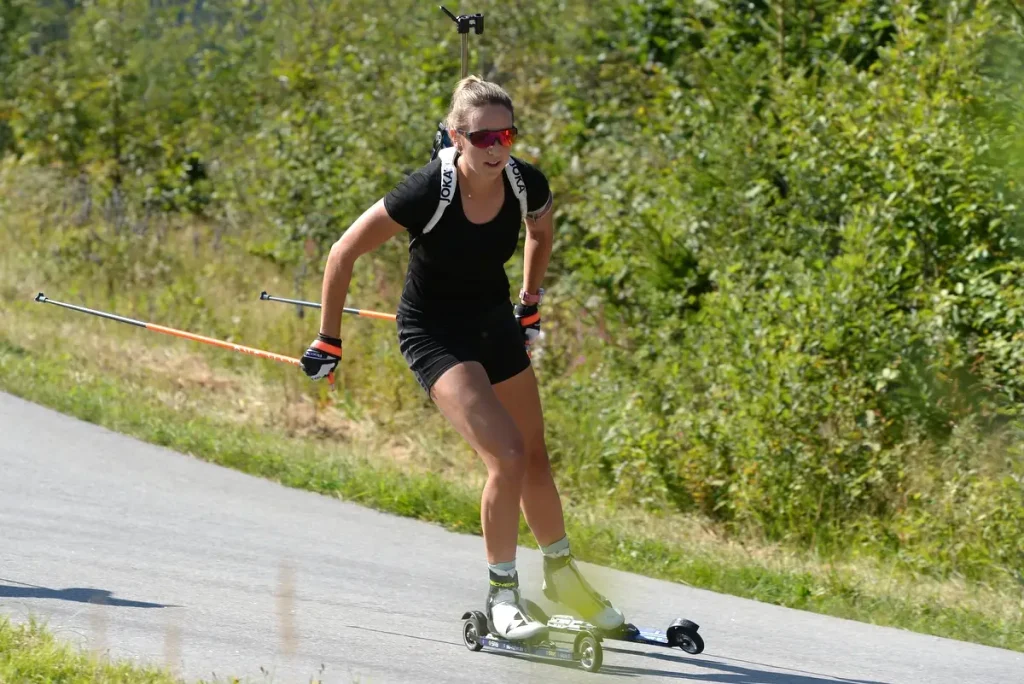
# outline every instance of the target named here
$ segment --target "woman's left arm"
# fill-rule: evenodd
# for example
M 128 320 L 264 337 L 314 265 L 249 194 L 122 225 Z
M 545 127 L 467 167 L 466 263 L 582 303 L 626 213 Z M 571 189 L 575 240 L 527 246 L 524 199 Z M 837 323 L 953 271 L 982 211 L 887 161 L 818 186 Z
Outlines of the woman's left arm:
M 527 216 L 526 221 L 527 232 L 524 253 L 524 282 L 523 287 L 528 294 L 534 295 L 538 294 L 549 264 L 553 241 L 553 220 L 554 212 L 550 201 L 540 216 Z

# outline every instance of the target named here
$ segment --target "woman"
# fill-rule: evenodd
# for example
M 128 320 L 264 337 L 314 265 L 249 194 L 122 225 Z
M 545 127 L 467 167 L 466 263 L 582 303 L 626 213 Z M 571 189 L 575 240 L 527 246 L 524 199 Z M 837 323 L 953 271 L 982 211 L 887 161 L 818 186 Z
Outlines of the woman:
M 498 634 L 511 639 L 526 639 L 543 632 L 545 625 L 531 618 L 523 608 L 515 564 L 520 506 L 544 554 L 544 594 L 599 627 L 611 630 L 624 624 L 623 615 L 583 580 L 570 552 L 559 493 L 553 480 L 545 444 L 538 386 L 526 347 L 540 332 L 541 287 L 552 248 L 552 197 L 546 177 L 532 165 L 512 157 L 510 168 L 520 173 L 514 188 L 506 172 L 516 134 L 513 103 L 501 86 L 469 76 L 456 86 L 446 124 L 455 148 L 452 152 L 456 174 L 438 158 L 417 170 L 361 215 L 332 247 L 324 274 L 320 332 L 301 360 L 304 371 L 313 379 L 325 378 L 341 361 L 340 320 L 355 260 L 405 230 L 410 234 L 410 261 L 397 316 L 399 347 L 417 380 L 450 423 L 481 457 L 489 471 L 481 502 L 481 519 L 491 582 L 485 609 Z M 523 218 L 520 177 L 526 187 L 524 284 L 514 310 L 509 299 L 510 285 L 503 266 L 516 250 Z M 455 191 L 445 196 L 443 186 L 455 179 Z M 438 206 L 447 206 L 437 221 Z

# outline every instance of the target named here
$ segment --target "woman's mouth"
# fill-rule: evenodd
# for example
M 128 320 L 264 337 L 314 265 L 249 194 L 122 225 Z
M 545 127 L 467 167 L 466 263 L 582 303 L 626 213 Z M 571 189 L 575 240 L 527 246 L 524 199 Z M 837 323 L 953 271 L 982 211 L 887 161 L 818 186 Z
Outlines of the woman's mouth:
M 494 168 L 498 167 L 501 163 L 500 161 L 496 161 L 492 162 L 489 161 L 484 163 L 489 167 Z

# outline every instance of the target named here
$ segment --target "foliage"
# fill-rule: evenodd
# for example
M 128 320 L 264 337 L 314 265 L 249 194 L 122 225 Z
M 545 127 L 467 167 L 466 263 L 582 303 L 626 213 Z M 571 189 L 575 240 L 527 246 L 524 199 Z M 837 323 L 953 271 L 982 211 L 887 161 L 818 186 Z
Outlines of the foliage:
M 1024 489 L 1019 434 L 1024 416 L 1024 244 L 1024 135 L 1024 17 L 1008 2 L 849 0 L 713 3 L 678 0 L 480 4 L 488 30 L 476 37 L 479 72 L 506 85 L 516 100 L 522 155 L 542 165 L 555 190 L 558 228 L 545 317 L 554 342 L 537 361 L 544 374 L 553 457 L 580 491 L 700 514 L 728 534 L 762 536 L 828 552 L 892 554 L 913 568 L 980 578 L 1024 573 Z M 319 292 L 319 271 L 328 248 L 358 215 L 425 158 L 459 68 L 459 38 L 435 6 L 391 1 L 370 12 L 339 0 L 153 4 L 132 0 L 32 4 L 7 0 L 0 25 L 3 113 L 0 143 L 26 162 L 56 166 L 94 192 L 120 221 L 100 230 L 87 215 L 53 242 L 54 255 L 68 272 L 107 286 L 164 287 L 175 267 L 146 220 L 189 214 L 204 240 L 235 245 L 294 275 L 297 288 Z M 396 240 L 359 264 L 351 293 L 367 306 L 394 300 L 402 284 L 403 244 Z M 379 393 L 400 398 L 407 387 L 395 381 Z

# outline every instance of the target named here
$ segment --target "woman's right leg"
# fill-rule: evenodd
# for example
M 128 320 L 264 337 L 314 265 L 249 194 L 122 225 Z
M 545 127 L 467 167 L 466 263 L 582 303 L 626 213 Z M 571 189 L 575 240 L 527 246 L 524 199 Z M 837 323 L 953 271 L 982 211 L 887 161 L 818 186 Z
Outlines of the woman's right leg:
M 456 365 L 444 372 L 431 388 L 432 399 L 452 425 L 481 457 L 488 469 L 488 478 L 481 498 L 481 520 L 488 563 L 493 565 L 515 560 L 519 526 L 520 504 L 526 464 L 523 438 L 515 422 L 499 400 L 482 365 L 476 362 L 465 362 Z
M 476 362 L 462 362 L 445 371 L 433 385 L 431 393 L 433 400 L 455 428 L 479 454 L 488 468 L 488 478 L 481 499 L 481 519 L 489 568 L 490 587 L 486 605 L 487 615 L 499 635 L 512 639 L 531 639 L 546 632 L 546 625 L 530 617 L 522 604 L 515 564 L 521 499 L 526 463 L 523 439 L 516 424 L 499 400 L 482 365 Z

